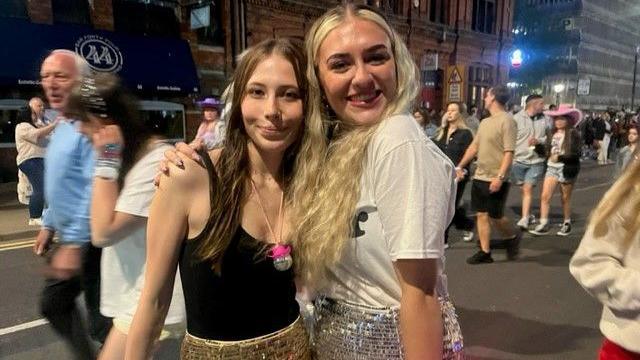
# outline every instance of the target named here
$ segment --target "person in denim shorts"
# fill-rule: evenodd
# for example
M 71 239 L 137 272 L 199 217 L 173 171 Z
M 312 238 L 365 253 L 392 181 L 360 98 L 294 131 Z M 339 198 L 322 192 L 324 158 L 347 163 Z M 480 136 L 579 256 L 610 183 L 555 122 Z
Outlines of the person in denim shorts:
M 549 220 L 550 204 L 551 198 L 558 184 L 560 184 L 562 205 L 564 218 L 561 229 L 556 234 L 560 236 L 568 236 L 571 232 L 571 197 L 574 184 L 580 170 L 581 138 L 575 127 L 583 117 L 579 109 L 561 106 L 558 110 L 545 113 L 553 118 L 554 126 L 552 130 L 547 136 L 547 169 L 542 190 L 540 210 L 540 224 L 530 231 L 533 235 L 547 235 L 550 231 Z
M 517 224 L 522 230 L 527 230 L 533 221 L 530 215 L 530 211 L 533 189 L 537 183 L 541 181 L 545 172 L 544 144 L 546 141 L 546 131 L 545 118 L 543 114 L 544 105 L 544 101 L 541 95 L 533 94 L 527 97 L 525 108 L 514 116 L 517 128 L 516 149 L 514 155 L 514 161 L 512 167 L 512 180 L 514 184 L 521 187 L 522 193 L 522 207 L 521 218 Z

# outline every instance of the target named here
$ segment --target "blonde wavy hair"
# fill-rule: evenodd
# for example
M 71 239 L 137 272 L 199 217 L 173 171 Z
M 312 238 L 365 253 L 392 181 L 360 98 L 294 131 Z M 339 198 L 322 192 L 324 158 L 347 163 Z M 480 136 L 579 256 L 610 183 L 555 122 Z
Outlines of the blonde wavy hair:
M 594 227 L 594 233 L 595 237 L 604 237 L 609 231 L 611 226 L 621 226 L 625 231 L 625 241 L 628 245 L 640 230 L 640 161 L 636 157 L 629 165 L 623 174 L 606 193 L 591 215 L 591 223 Z M 622 224 L 612 221 L 612 215 L 623 206 L 629 206 L 633 210 L 626 212 L 622 220 Z
M 338 262 L 341 258 L 344 247 L 353 232 L 353 218 L 360 195 L 360 184 L 364 161 L 369 143 L 380 122 L 396 114 L 409 113 L 418 93 L 418 71 L 410 53 L 402 39 L 392 28 L 382 15 L 369 7 L 351 4 L 344 4 L 331 9 L 313 23 L 305 42 L 308 64 L 309 97 L 308 122 L 312 124 L 323 124 L 323 129 L 309 128 L 305 136 L 315 138 L 303 142 L 310 146 L 301 149 L 300 160 L 307 162 L 298 166 L 299 171 L 292 190 L 294 209 L 293 221 L 297 226 L 297 231 L 293 236 L 297 274 L 304 281 L 318 287 L 326 277 L 327 269 Z M 332 111 L 325 104 L 318 74 L 317 59 L 320 47 L 330 32 L 340 25 L 352 19 L 359 19 L 373 22 L 385 31 L 390 40 L 397 79 L 395 96 L 390 100 L 377 124 L 366 126 L 359 126 L 336 119 Z M 330 142 L 323 138 L 324 143 L 314 137 L 326 134 L 328 129 L 336 129 Z M 323 146 L 325 151 L 319 151 Z
M 459 113 L 454 122 L 457 129 L 469 129 L 467 125 L 466 120 L 464 115 L 462 115 L 466 113 L 466 107 L 463 103 L 459 102 L 449 102 L 446 107 L 447 110 L 450 105 L 457 105 Z M 445 120 L 445 123 L 440 126 L 436 134 L 435 139 L 441 141 L 447 134 L 449 128 L 450 122 L 447 120 Z

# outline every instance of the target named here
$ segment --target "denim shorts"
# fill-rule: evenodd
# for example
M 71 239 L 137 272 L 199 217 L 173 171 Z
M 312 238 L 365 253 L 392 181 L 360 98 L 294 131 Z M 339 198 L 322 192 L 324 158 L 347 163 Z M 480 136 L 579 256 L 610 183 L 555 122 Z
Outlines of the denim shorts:
M 564 173 L 563 175 L 564 165 L 558 167 L 551 166 L 547 166 L 547 169 L 545 177 L 552 177 L 556 178 L 558 182 L 566 184 L 571 184 L 575 182 L 576 178 L 565 178 Z
M 535 186 L 539 182 L 543 179 L 545 172 L 545 165 L 543 162 L 532 164 L 525 164 L 517 162 L 514 162 L 512 167 L 511 174 L 512 180 L 514 184 L 519 186 L 525 183 L 530 184 Z

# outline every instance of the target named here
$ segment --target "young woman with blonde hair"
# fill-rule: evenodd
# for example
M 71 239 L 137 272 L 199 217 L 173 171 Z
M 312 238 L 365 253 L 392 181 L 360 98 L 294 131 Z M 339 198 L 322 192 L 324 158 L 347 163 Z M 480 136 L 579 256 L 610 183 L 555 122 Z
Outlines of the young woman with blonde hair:
M 170 165 L 171 177 L 162 177 L 149 215 L 147 266 L 144 288 L 127 342 L 126 359 L 147 359 L 169 304 L 170 292 L 178 263 L 182 280 L 187 319 L 187 331 L 181 351 L 182 359 L 309 359 L 308 337 L 299 316 L 290 246 L 287 240 L 297 229 L 289 225 L 292 201 L 291 188 L 296 182 L 296 172 L 305 159 L 300 156 L 302 150 L 309 153 L 306 133 L 309 122 L 305 121 L 307 82 L 305 76 L 306 59 L 301 48 L 290 40 L 280 38 L 263 41 L 248 50 L 239 63 L 232 80 L 233 88 L 226 138 L 223 148 L 201 154 L 204 167 L 180 154 L 183 172 Z
M 443 236 L 453 214 L 454 197 L 453 164 L 425 135 L 410 113 L 418 90 L 417 69 L 406 46 L 382 15 L 367 7 L 348 4 L 331 9 L 314 22 L 306 38 L 308 64 L 307 73 L 310 87 L 308 121 L 312 123 L 330 123 L 332 136 L 325 152 L 303 153 L 309 171 L 300 172 L 301 182 L 293 188 L 297 232 L 292 237 L 297 250 L 295 259 L 299 277 L 318 291 L 315 356 L 319 359 L 434 359 L 461 355 L 462 343 L 453 308 L 447 297 L 446 278 L 443 272 Z M 443 332 L 447 346 L 443 349 Z
M 446 106 L 445 123 L 439 129 L 434 141 L 438 146 L 451 160 L 454 164 L 458 164 L 462 159 L 467 149 L 473 140 L 473 134 L 467 126 L 465 119 L 466 109 L 462 103 L 456 102 L 451 102 Z M 464 192 L 469 177 L 466 176 L 457 182 L 457 188 L 455 204 L 455 212 L 453 220 L 445 232 L 445 247 L 448 247 L 448 233 L 452 224 L 458 229 L 463 231 L 463 241 L 471 241 L 473 238 L 474 221 L 467 217 L 464 208 L 459 206 L 460 201 Z M 468 175 L 469 171 L 469 164 L 463 169 Z
M 591 220 L 584 236 L 570 263 L 570 271 L 583 288 L 602 303 L 603 310 L 600 322 L 600 329 L 605 338 L 599 354 L 599 360 L 640 360 L 640 283 L 640 161 L 634 158 L 622 176 L 605 195 L 593 212 Z

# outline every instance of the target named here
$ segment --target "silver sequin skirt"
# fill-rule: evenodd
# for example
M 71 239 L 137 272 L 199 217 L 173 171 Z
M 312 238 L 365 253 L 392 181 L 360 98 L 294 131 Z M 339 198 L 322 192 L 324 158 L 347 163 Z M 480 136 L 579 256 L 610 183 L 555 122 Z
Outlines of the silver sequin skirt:
M 316 320 L 313 331 L 314 345 L 314 358 L 318 360 L 404 360 L 402 345 L 400 336 L 399 311 L 395 309 L 385 308 L 374 308 L 321 297 L 315 304 L 315 314 Z M 443 320 L 443 359 L 459 360 L 464 359 L 463 340 L 454 306 L 448 298 L 440 298 Z

